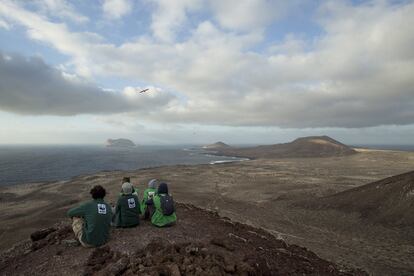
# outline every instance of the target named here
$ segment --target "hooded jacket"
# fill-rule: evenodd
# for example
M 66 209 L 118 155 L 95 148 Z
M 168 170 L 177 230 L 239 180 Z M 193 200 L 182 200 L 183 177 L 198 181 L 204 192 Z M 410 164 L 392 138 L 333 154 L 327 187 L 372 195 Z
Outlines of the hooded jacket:
M 131 227 L 139 225 L 140 220 L 139 217 L 141 210 L 138 197 L 134 194 L 121 194 L 118 199 L 115 211 L 115 227 Z
M 144 213 L 145 213 L 146 207 L 147 207 L 146 202 L 150 199 L 157 193 L 157 189 L 156 186 L 157 180 L 155 179 L 151 179 L 148 184 L 148 188 L 145 190 L 144 191 L 143 198 L 141 202 L 141 212 Z
M 132 194 L 137 196 L 138 198 L 138 189 L 136 188 L 131 184 L 132 186 Z M 124 193 L 124 192 L 121 188 L 121 193 L 120 191 L 119 196 L 126 195 L 129 193 Z M 122 184 L 128 183 L 130 182 L 125 182 Z
M 177 219 L 175 211 L 173 214 L 172 214 L 168 216 L 164 215 L 162 210 L 161 207 L 161 197 L 167 195 L 168 193 L 168 187 L 166 183 L 161 183 L 158 188 L 157 194 L 153 197 L 153 199 L 148 201 L 147 204 L 153 204 L 154 206 L 155 211 L 151 218 L 151 220 L 152 224 L 157 226 L 159 227 L 174 225 Z

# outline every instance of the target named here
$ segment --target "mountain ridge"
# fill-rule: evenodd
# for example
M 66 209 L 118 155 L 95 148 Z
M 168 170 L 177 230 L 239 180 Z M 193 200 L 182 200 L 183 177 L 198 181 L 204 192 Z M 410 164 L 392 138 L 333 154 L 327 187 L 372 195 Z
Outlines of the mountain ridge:
M 254 159 L 261 158 L 295 158 L 322 157 L 345 156 L 358 153 L 354 149 L 331 138 L 325 135 L 323 136 L 318 136 L 300 137 L 291 142 L 287 143 L 268 145 L 263 145 L 254 147 L 219 149 L 217 153 L 219 155 L 243 157 Z

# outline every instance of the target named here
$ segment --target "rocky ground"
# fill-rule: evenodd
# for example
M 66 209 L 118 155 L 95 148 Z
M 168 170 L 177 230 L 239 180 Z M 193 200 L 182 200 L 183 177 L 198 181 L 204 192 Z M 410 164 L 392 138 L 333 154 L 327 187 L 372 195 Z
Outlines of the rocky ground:
M 358 154 L 343 157 L 263 159 L 230 164 L 162 167 L 126 172 L 113 171 L 81 176 L 66 181 L 21 185 L 0 188 L 1 221 L 0 230 L 0 249 L 6 249 L 28 237 L 33 232 L 41 228 L 51 226 L 65 218 L 66 211 L 71 207 L 89 198 L 88 192 L 93 185 L 102 184 L 108 191 L 107 201 L 114 203 L 120 188 L 120 182 L 123 176 L 130 176 L 141 193 L 149 179 L 156 178 L 169 183 L 171 192 L 176 200 L 210 210 L 236 221 L 264 229 L 276 237 L 283 239 L 290 244 L 296 244 L 306 247 L 324 259 L 349 267 L 360 268 L 374 275 L 407 275 L 414 274 L 414 237 L 412 228 L 396 227 L 374 223 L 365 219 L 355 212 L 345 212 L 331 208 L 323 209 L 307 208 L 299 203 L 305 200 L 314 200 L 388 177 L 413 170 L 414 166 L 414 153 L 387 151 L 359 150 Z
M 11 250 L 4 252 L 0 260 L 0 275 L 176 275 L 331 275 L 367 275 L 361 271 L 348 271 L 320 258 L 305 248 L 288 244 L 265 231 L 220 218 L 217 213 L 205 211 L 188 204 L 179 204 L 177 210 L 179 220 L 177 225 L 162 229 L 151 226 L 149 222 L 143 222 L 138 227 L 126 229 L 112 229 L 111 240 L 107 245 L 94 249 L 85 249 L 73 240 L 74 236 L 67 222 L 31 234 L 32 241 L 24 241 Z
M 339 210 L 350 213 L 354 212 L 359 213 L 361 217 L 374 223 L 399 227 L 406 227 L 410 229 L 414 228 L 414 206 L 413 202 L 414 190 L 414 169 L 413 171 L 383 179 L 366 185 L 361 186 L 328 196 L 321 198 L 316 201 L 310 201 L 309 207 L 313 207 L 321 209 L 326 209 L 330 208 Z

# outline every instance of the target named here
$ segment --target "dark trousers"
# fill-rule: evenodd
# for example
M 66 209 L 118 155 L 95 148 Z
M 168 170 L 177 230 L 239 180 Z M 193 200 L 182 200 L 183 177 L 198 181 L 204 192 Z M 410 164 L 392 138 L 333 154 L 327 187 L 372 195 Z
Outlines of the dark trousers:
M 147 205 L 145 209 L 144 215 L 144 219 L 147 220 L 151 219 L 153 214 L 154 214 L 154 206 L 152 205 Z

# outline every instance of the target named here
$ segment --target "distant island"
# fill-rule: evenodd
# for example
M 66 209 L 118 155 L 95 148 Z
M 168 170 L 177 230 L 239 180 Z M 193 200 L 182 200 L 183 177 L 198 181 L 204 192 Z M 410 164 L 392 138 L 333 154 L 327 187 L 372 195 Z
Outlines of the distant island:
M 120 139 L 108 139 L 106 143 L 106 146 L 109 147 L 134 147 L 136 146 L 131 140 L 123 138 L 118 138 Z
M 127 171 L 104 171 L 81 175 L 72 179 L 19 185 L 0 186 L 0 197 L 8 213 L 2 216 L 0 247 L 0 275 L 54 275 L 58 273 L 69 275 L 132 275 L 156 272 L 172 275 L 192 275 L 202 271 L 210 275 L 231 274 L 284 275 L 410 275 L 414 262 L 409 258 L 414 235 L 414 216 L 412 203 L 414 195 L 414 153 L 364 149 L 357 149 L 357 154 L 337 156 L 331 154 L 351 154 L 355 150 L 326 136 L 303 137 L 288 143 L 253 147 L 232 147 L 211 152 L 250 149 L 264 154 L 253 161 L 237 162 L 220 165 L 176 165 Z M 130 176 L 139 191 L 145 190 L 148 181 L 155 176 L 172 184 L 171 191 L 177 200 L 178 224 L 170 228 L 161 230 L 153 228 L 149 221 L 142 221 L 139 227 L 125 230 L 111 230 L 111 239 L 107 245 L 87 250 L 79 247 L 66 214 L 67 210 L 90 198 L 87 189 L 95 185 L 103 185 L 107 191 L 106 202 L 117 202 L 121 180 L 124 175 Z M 291 156 L 300 154 L 309 158 L 279 158 L 266 156 Z M 368 272 L 347 270 L 348 265 Z M 26 195 L 36 195 L 28 205 Z M 266 148 L 274 155 L 264 155 Z M 190 190 L 189 183 L 197 184 Z M 334 157 L 320 158 L 329 154 Z
M 213 144 L 207 145 L 206 145 L 201 148 L 205 149 L 216 149 L 231 148 L 231 146 L 220 141 Z
M 228 147 L 214 148 L 217 152 L 218 155 L 242 157 L 255 159 L 260 158 L 297 158 L 320 157 L 345 156 L 357 153 L 354 149 L 335 140 L 327 136 L 312 136 L 308 137 L 299 138 L 289 143 L 269 145 L 263 145 L 254 147 L 238 148 Z

